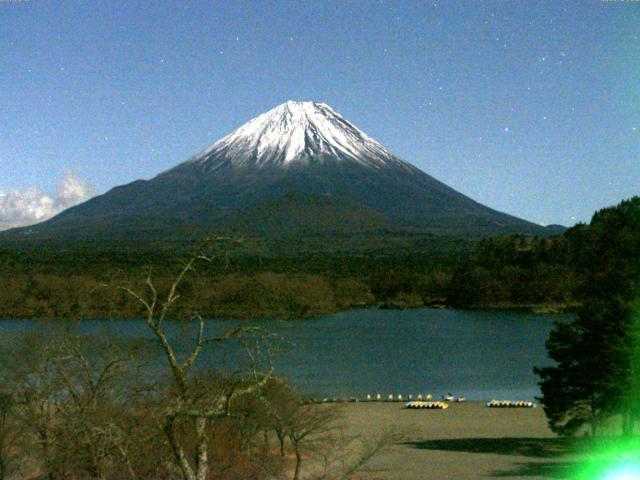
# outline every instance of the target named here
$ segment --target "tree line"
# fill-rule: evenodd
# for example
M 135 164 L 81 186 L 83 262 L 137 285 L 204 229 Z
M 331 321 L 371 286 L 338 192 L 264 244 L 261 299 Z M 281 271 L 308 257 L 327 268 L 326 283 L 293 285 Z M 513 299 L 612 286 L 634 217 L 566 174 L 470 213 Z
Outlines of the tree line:
M 178 317 L 188 318 L 190 310 L 197 310 L 207 317 L 255 318 L 260 317 L 292 318 L 325 315 L 352 308 L 379 305 L 389 308 L 416 308 L 435 305 L 462 308 L 536 308 L 554 310 L 574 308 L 582 302 L 583 292 L 577 287 L 582 281 L 583 271 L 579 266 L 579 238 L 577 226 L 560 237 L 534 238 L 517 235 L 481 239 L 443 238 L 438 243 L 416 241 L 401 248 L 383 248 L 362 252 L 309 252 L 288 256 L 268 248 L 260 252 L 261 244 L 254 239 L 230 249 L 225 260 L 202 268 L 187 282 L 191 294 L 175 312 Z M 72 246 L 65 250 L 0 251 L 0 318 L 135 318 L 141 314 L 140 305 L 118 291 L 96 297 L 95 290 L 104 284 L 135 283 L 146 268 L 152 267 L 158 284 L 170 284 L 171 274 L 186 251 L 168 249 L 127 251 L 123 250 L 106 251 Z

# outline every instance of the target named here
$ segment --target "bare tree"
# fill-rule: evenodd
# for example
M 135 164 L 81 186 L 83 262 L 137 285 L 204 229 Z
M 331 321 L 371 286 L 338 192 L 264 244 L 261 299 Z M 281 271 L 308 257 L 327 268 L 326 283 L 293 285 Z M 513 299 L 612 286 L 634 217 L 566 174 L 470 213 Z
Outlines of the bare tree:
M 63 434 L 59 440 L 58 451 L 65 443 L 68 449 L 64 454 L 73 459 L 75 471 L 84 470 L 89 477 L 99 479 L 105 478 L 109 468 L 116 464 L 127 471 L 127 476 L 133 479 L 137 477 L 131 465 L 126 449 L 125 427 L 122 421 L 126 415 L 130 399 L 132 382 L 126 379 L 135 374 L 136 370 L 131 349 L 120 346 L 106 337 L 65 336 L 55 345 L 55 350 L 51 352 L 51 360 L 60 381 L 64 387 L 64 395 L 58 403 L 57 409 L 59 419 L 62 423 L 58 430 Z
M 378 436 L 369 438 L 358 436 L 348 437 L 343 434 L 342 409 L 335 404 L 322 404 L 307 402 L 286 380 L 275 377 L 265 386 L 263 394 L 258 405 L 250 406 L 255 410 L 262 410 L 263 425 L 274 433 L 278 441 L 281 458 L 285 459 L 287 446 L 290 446 L 294 458 L 292 468 L 292 480 L 299 480 L 303 478 L 329 480 L 349 478 L 391 443 L 399 438 L 397 434 L 387 431 Z
M 50 360 L 50 342 L 37 332 L 30 332 L 18 337 L 4 338 L 1 361 L 2 365 L 0 372 L 4 389 L 11 395 L 15 403 L 13 411 L 14 418 L 26 444 L 31 446 L 29 456 L 36 460 L 44 477 L 52 480 L 58 477 L 56 466 L 55 439 L 55 417 L 57 413 L 57 405 L 61 395 L 61 388 Z M 22 460 L 27 460 L 24 454 Z
M 302 470 L 303 454 L 305 453 L 321 451 L 330 448 L 331 434 L 336 432 L 338 427 L 336 424 L 337 416 L 337 411 L 334 406 L 329 405 L 309 404 L 300 404 L 289 420 L 288 431 L 288 437 L 292 446 L 295 456 L 295 464 L 293 476 L 293 480 L 299 480 Z
M 165 328 L 167 318 L 180 296 L 179 289 L 186 276 L 195 270 L 194 266 L 198 262 L 211 262 L 210 258 L 203 255 L 196 255 L 187 262 L 174 280 L 165 296 L 161 296 L 155 286 L 150 271 L 146 279 L 146 292 L 142 293 L 125 286 L 119 287 L 140 303 L 146 309 L 145 322 L 161 346 L 167 366 L 170 372 L 172 384 L 171 394 L 162 412 L 163 422 L 163 430 L 169 443 L 175 461 L 185 480 L 206 480 L 210 469 L 208 429 L 214 420 L 231 416 L 234 403 L 240 397 L 259 391 L 272 377 L 273 368 L 266 373 L 260 373 L 254 368 L 245 376 L 235 375 L 232 381 L 212 382 L 197 381 L 192 374 L 194 364 L 205 347 L 235 338 L 241 338 L 248 333 L 248 329 L 242 326 L 232 328 L 219 336 L 209 337 L 205 336 L 205 323 L 203 318 L 197 314 L 194 318 L 198 325 L 197 338 L 188 352 L 180 360 L 175 345 L 170 339 Z M 188 444 L 195 444 L 193 455 L 188 454 L 189 449 Z M 179 431 L 189 427 L 189 434 L 185 435 Z
M 13 394 L 4 392 L 0 394 L 0 480 L 6 479 L 16 466 L 17 454 L 17 446 L 21 438 L 21 434 L 20 430 L 16 424 L 15 417 L 17 407 Z
M 13 367 L 9 368 L 3 361 L 2 380 L 5 388 L 10 394 L 12 403 L 11 418 L 6 418 L 23 440 L 20 453 L 21 460 L 33 459 L 32 466 L 49 479 L 83 476 L 94 478 L 106 478 L 110 469 L 127 470 L 127 457 L 123 454 L 129 399 L 128 391 L 131 383 L 125 378 L 132 373 L 131 349 L 120 347 L 107 339 L 75 335 L 52 327 L 27 334 L 20 338 L 10 350 L 3 351 L 3 357 L 11 355 Z M 128 477 L 135 478 L 133 469 L 128 469 Z

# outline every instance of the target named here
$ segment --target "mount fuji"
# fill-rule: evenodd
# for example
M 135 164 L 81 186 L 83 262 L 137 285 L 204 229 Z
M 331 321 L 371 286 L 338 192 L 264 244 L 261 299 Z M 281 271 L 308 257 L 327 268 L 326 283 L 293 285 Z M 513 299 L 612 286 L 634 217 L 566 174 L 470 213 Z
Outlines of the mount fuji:
M 262 235 L 280 234 L 284 232 L 318 234 L 364 232 L 373 234 L 392 231 L 432 234 L 478 235 L 482 236 L 503 233 L 544 234 L 554 233 L 538 225 L 486 207 L 451 188 L 395 155 L 324 103 L 288 101 L 253 119 L 195 156 L 149 180 L 140 180 L 121 186 L 72 208 L 41 224 L 5 232 L 1 236 L 17 238 L 156 238 L 181 236 L 194 237 L 225 232 Z

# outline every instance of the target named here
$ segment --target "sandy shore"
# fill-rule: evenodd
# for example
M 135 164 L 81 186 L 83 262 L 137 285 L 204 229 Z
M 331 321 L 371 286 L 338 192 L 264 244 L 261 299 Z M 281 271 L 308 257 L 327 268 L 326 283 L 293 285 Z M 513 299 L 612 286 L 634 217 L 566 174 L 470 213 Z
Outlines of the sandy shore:
M 563 478 L 562 470 L 567 457 L 564 451 L 564 442 L 556 437 L 548 428 L 542 408 L 526 409 L 488 409 L 483 402 L 471 402 L 452 404 L 447 410 L 405 410 L 400 403 L 370 403 L 344 404 L 345 427 L 349 434 L 374 435 L 389 429 L 395 429 L 402 432 L 401 439 L 385 449 L 381 454 L 368 462 L 355 478 L 363 480 L 382 479 L 470 479 L 491 478 L 518 479 Z

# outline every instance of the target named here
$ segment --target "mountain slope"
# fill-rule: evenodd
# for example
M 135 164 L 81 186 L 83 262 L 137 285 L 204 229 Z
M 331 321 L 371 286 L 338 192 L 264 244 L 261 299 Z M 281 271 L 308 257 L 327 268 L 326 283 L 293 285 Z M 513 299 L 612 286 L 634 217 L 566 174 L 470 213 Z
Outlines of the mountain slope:
M 294 192 L 335 199 L 334 204 L 346 201 L 361 215 L 357 222 L 361 228 L 378 229 L 383 217 L 385 227 L 420 229 L 433 233 L 487 235 L 506 233 L 545 234 L 543 227 L 481 205 L 397 157 L 323 103 L 287 102 L 253 119 L 199 154 L 148 181 L 140 180 L 120 187 L 63 212 L 47 222 L 25 229 L 15 230 L 7 234 L 16 237 L 78 237 L 134 235 L 138 232 L 160 236 L 182 232 L 186 235 L 204 234 L 233 225 L 234 232 L 244 223 L 249 233 L 259 231 L 266 235 L 275 228 L 284 228 L 283 220 L 269 221 L 269 215 L 279 216 L 280 205 L 277 200 Z M 234 215 L 247 217 L 251 208 L 260 205 L 265 228 L 234 219 Z M 326 215 L 338 215 L 331 224 L 355 222 L 353 216 L 337 214 L 333 204 Z M 297 202 L 296 209 L 310 208 L 303 202 Z M 320 221 L 314 231 L 322 230 Z M 311 214 L 300 214 L 306 219 Z

